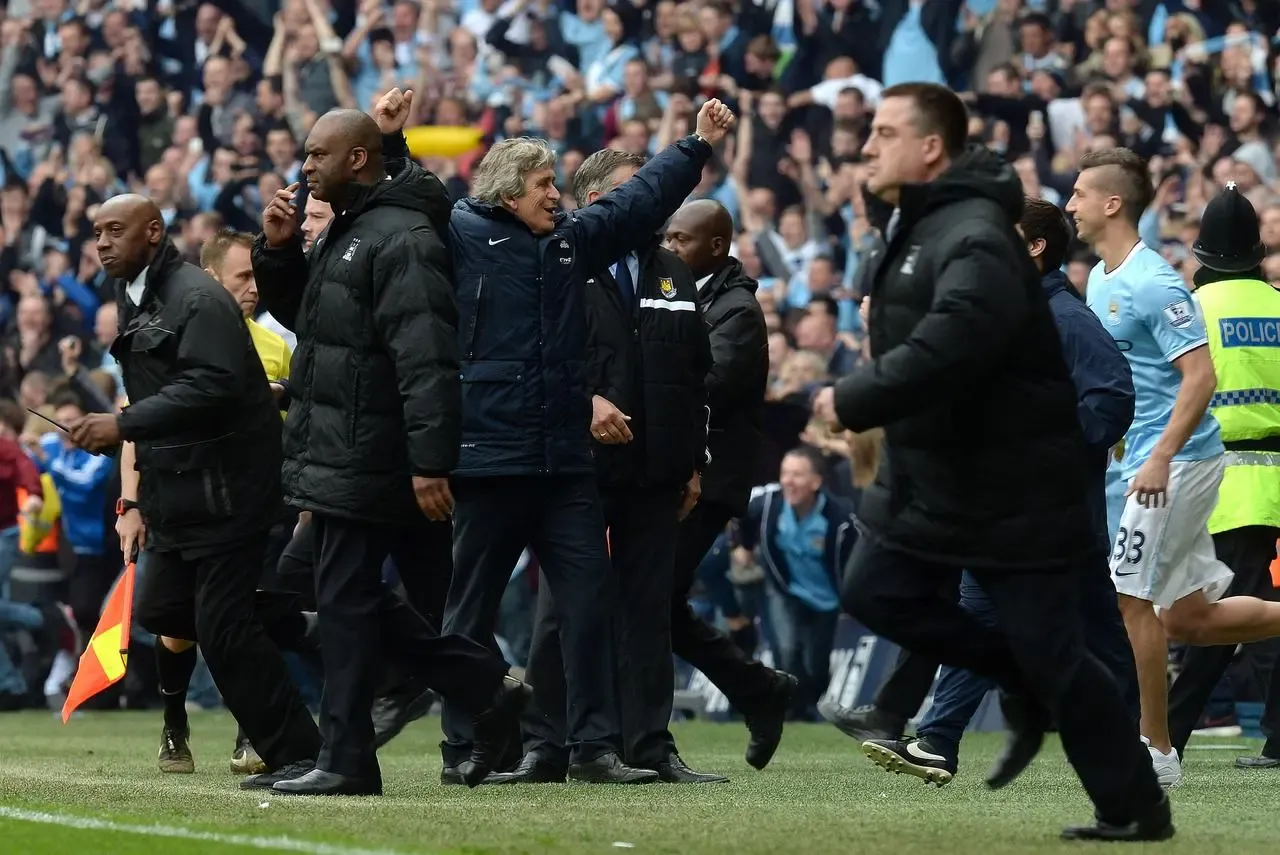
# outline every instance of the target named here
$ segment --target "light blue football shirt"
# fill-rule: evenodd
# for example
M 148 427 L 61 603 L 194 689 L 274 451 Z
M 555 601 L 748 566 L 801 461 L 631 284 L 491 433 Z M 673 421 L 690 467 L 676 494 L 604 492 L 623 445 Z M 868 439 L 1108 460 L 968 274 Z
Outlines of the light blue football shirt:
M 1208 343 L 1205 326 L 1196 304 L 1178 273 L 1156 252 L 1139 242 L 1116 269 L 1108 274 L 1102 261 L 1090 272 L 1087 288 L 1087 303 L 1102 322 L 1130 363 L 1136 395 L 1135 417 L 1125 439 L 1125 451 L 1121 466 L 1123 478 L 1130 479 L 1148 458 L 1170 420 L 1181 383 L 1181 372 L 1172 364 L 1177 358 Z M 1176 462 L 1208 459 L 1225 452 L 1216 420 L 1207 411 L 1182 449 L 1173 458 Z

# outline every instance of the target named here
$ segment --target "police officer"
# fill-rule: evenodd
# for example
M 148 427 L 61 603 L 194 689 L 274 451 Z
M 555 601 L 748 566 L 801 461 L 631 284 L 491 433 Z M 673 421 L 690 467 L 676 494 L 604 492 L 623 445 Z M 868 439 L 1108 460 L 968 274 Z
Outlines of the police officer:
M 1226 467 L 1217 506 L 1209 522 L 1217 556 L 1236 574 L 1226 596 L 1276 597 L 1269 570 L 1280 534 L 1280 294 L 1267 283 L 1260 266 L 1265 254 L 1255 210 L 1232 182 L 1207 206 L 1193 251 L 1202 266 L 1195 274 L 1195 296 L 1203 312 L 1217 384 L 1210 406 L 1226 447 Z M 1233 658 L 1234 646 L 1189 647 L 1181 673 L 1170 689 L 1170 731 L 1173 745 L 1181 756 L 1212 692 Z M 1263 726 L 1269 737 L 1259 757 L 1240 757 L 1235 763 L 1245 768 L 1280 768 L 1280 669 L 1274 669 Z

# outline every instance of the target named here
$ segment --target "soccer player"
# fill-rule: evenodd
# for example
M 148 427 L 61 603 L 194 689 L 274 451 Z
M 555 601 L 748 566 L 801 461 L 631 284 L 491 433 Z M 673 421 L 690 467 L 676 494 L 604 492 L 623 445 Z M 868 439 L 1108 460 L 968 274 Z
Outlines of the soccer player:
M 1245 643 L 1280 635 L 1280 605 L 1251 597 L 1222 597 L 1234 574 L 1218 559 L 1206 524 L 1215 507 L 1224 469 L 1224 448 L 1217 422 L 1206 412 L 1216 385 L 1203 318 L 1179 275 L 1157 253 L 1140 242 L 1136 224 L 1153 197 L 1147 165 L 1130 150 L 1119 148 L 1085 154 L 1067 211 L 1074 216 L 1080 238 L 1091 245 L 1102 260 L 1090 273 L 1086 300 L 1130 361 L 1136 394 L 1136 414 L 1123 446 L 1122 475 L 1129 483 L 1110 558 L 1110 566 L 1137 663 L 1142 705 L 1141 728 L 1162 786 L 1176 786 L 1182 778 L 1179 758 L 1171 743 L 1168 723 L 1167 638 L 1198 646 Z

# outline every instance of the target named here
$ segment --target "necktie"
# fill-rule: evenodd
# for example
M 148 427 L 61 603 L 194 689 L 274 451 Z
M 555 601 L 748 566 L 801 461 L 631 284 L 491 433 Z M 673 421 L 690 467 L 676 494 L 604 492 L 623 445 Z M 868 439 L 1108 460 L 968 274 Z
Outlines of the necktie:
M 624 256 L 617 262 L 615 277 L 625 305 L 630 309 L 634 305 L 635 295 L 635 288 L 628 262 L 628 257 Z

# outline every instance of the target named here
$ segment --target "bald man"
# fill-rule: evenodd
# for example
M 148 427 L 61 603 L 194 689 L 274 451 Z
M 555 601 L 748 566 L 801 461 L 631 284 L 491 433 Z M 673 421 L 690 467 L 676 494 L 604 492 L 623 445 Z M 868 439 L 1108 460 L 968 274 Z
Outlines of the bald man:
M 117 528 L 127 558 L 145 543 L 149 553 L 135 617 L 144 628 L 162 637 L 198 641 L 221 695 L 273 775 L 302 775 L 312 768 L 320 747 L 320 735 L 292 682 L 282 657 L 255 616 L 255 594 L 271 526 L 280 506 L 280 415 L 237 301 L 207 273 L 187 262 L 166 235 L 161 210 L 148 198 L 131 194 L 114 197 L 100 207 L 93 226 L 101 266 L 114 279 L 119 330 L 110 350 L 120 366 L 131 404 L 119 413 L 91 414 L 69 425 L 71 440 L 91 452 L 109 452 L 126 442 Z M 195 664 L 195 647 L 174 650 L 157 644 L 157 666 L 166 704 L 160 763 L 190 761 L 185 713 L 180 702 Z M 305 635 L 307 626 L 298 614 L 294 634 Z
M 382 578 L 382 564 L 390 554 L 409 593 L 432 589 L 431 574 L 449 573 L 450 474 L 458 458 L 462 395 L 450 255 L 443 242 L 451 205 L 441 181 L 408 159 L 384 163 L 378 126 L 369 115 L 338 109 L 319 118 L 308 137 L 303 171 L 311 196 L 340 213 L 305 255 L 298 224 L 296 185 L 278 192 L 264 212 L 262 232 L 253 249 L 253 267 L 262 302 L 280 322 L 293 326 L 298 340 L 291 373 L 299 382 L 285 427 L 284 489 L 290 505 L 311 512 L 320 639 L 326 677 L 322 726 L 325 742 L 316 771 L 295 780 L 274 782 L 275 792 L 299 795 L 377 795 L 383 791 L 370 712 L 377 664 L 384 653 L 403 661 L 428 685 L 470 716 L 477 736 L 471 753 L 445 772 L 444 782 L 478 785 L 497 761 L 529 695 L 528 687 L 506 677 L 507 665 L 498 654 L 459 635 L 440 636 L 434 626 L 392 593 Z M 428 565 L 442 534 L 441 567 Z
M 671 606 L 672 652 L 703 672 L 744 716 L 751 735 L 745 759 L 758 770 L 768 764 L 778 746 L 797 682 L 794 676 L 768 668 L 746 656 L 731 638 L 699 618 L 688 605 L 688 594 L 698 566 L 709 550 L 724 534 L 730 520 L 746 512 L 763 440 L 763 403 L 768 374 L 768 339 L 764 315 L 755 297 L 758 283 L 745 273 L 739 261 L 728 254 L 734 233 L 729 212 L 715 200 L 698 200 L 679 208 L 668 224 L 665 247 L 679 256 L 693 273 L 712 351 L 712 366 L 704 381 L 710 414 L 708 441 L 710 460 L 702 474 L 702 499 L 679 526 Z M 672 753 L 676 752 L 674 739 L 668 730 L 666 737 Z

